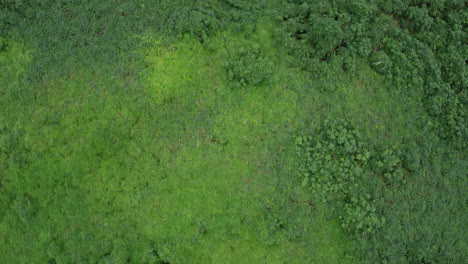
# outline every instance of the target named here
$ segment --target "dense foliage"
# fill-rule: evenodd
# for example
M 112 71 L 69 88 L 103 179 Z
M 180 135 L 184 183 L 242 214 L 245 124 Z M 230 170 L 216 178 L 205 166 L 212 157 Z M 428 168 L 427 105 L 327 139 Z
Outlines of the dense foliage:
M 465 257 L 464 232 L 458 232 L 466 227 L 466 222 L 463 216 L 466 209 L 466 198 L 463 194 L 466 190 L 465 175 L 458 170 L 466 169 L 466 164 L 458 162 L 464 158 L 459 153 L 450 151 L 449 155 L 455 163 L 450 166 L 439 164 L 434 155 L 443 155 L 447 150 L 430 141 L 419 142 L 420 146 L 405 146 L 403 150 L 395 148 L 383 149 L 365 144 L 358 131 L 342 120 L 327 119 L 313 136 L 297 137 L 296 142 L 302 162 L 303 184 L 321 199 L 334 205 L 344 229 L 354 236 L 367 253 L 366 257 L 370 263 L 380 262 L 387 263 L 461 263 Z M 430 147 L 435 153 L 422 153 Z M 444 215 L 449 218 L 443 221 Z
M 287 9 L 279 19 L 289 40 L 287 48 L 301 63 L 303 69 L 315 72 L 318 64 L 340 61 L 344 72 L 349 70 L 355 56 L 367 57 L 370 65 L 373 69 L 387 78 L 401 94 L 412 98 L 424 107 L 433 120 L 426 123 L 422 122 L 418 127 L 424 134 L 413 136 L 396 149 L 390 146 L 383 150 L 364 144 L 365 140 L 357 136 L 357 130 L 351 128 L 345 123 L 329 120 L 314 134 L 299 138 L 305 174 L 304 184 L 336 204 L 344 227 L 356 236 L 368 253 L 367 259 L 372 263 L 384 261 L 390 263 L 459 263 L 466 259 L 466 253 L 462 253 L 466 247 L 465 231 L 466 223 L 462 216 L 466 210 L 466 173 L 462 172 L 466 166 L 466 145 L 468 137 L 466 89 L 467 85 L 466 68 L 467 49 L 466 40 L 466 1 L 352 1 L 325 2 L 321 1 L 288 1 Z M 456 163 L 445 164 L 449 160 Z M 455 150 L 445 144 L 461 150 Z
M 460 148 L 465 148 L 468 141 L 468 134 L 466 108 L 467 100 L 467 80 L 466 59 L 468 55 L 466 26 L 467 14 L 465 1 L 336 1 L 292 0 L 284 3 L 286 8 L 279 18 L 289 39 L 287 47 L 298 60 L 304 69 L 311 69 L 320 61 L 329 61 L 338 56 L 354 56 L 369 57 L 369 62 L 378 72 L 386 75 L 396 88 L 421 101 L 429 113 L 438 121 L 436 125 L 441 137 L 455 141 Z M 344 69 L 348 68 L 349 60 L 345 60 Z
M 234 89 L 247 86 L 256 86 L 271 80 L 272 70 L 271 72 L 272 65 L 261 53 L 258 47 L 241 48 L 230 56 L 224 67 L 227 72 L 229 80 Z

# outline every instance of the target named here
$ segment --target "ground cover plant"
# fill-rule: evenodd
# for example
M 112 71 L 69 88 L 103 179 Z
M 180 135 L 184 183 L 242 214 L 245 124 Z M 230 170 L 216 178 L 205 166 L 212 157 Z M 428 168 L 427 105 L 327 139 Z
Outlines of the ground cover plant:
M 463 263 L 467 256 L 467 166 L 466 3 L 457 0 L 427 1 L 210 0 L 206 1 L 21 1 L 0 0 L 0 253 L 0 263 L 426 263 Z

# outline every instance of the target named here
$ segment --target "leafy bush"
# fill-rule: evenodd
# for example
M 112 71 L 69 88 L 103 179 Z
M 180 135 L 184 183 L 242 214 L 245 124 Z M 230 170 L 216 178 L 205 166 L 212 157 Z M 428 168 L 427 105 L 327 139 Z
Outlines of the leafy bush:
M 427 138 L 415 145 L 405 145 L 403 149 L 393 148 L 383 149 L 367 144 L 357 131 L 345 121 L 338 119 L 326 119 L 313 136 L 301 136 L 296 139 L 297 150 L 301 161 L 300 165 L 303 176 L 303 186 L 309 188 L 314 195 L 333 205 L 344 229 L 351 233 L 365 253 L 364 260 L 370 263 L 461 263 L 467 254 L 463 252 L 466 247 L 464 235 L 456 230 L 462 230 L 466 224 L 463 216 L 466 211 L 466 196 L 457 196 L 466 191 L 465 176 L 461 172 L 466 166 L 460 153 L 446 148 L 429 132 Z M 442 155 L 449 155 L 451 162 L 445 165 Z
M 367 147 L 363 144 L 359 133 L 343 120 L 337 119 L 327 119 L 314 138 L 308 136 L 298 137 L 296 141 L 298 148 L 299 154 L 303 161 L 302 168 L 304 176 L 303 186 L 307 186 L 326 202 L 332 202 L 337 206 L 343 228 L 360 238 L 374 235 L 376 230 L 382 227 L 385 220 L 376 209 L 371 193 L 367 190 L 363 184 L 370 177 L 374 177 L 371 166 L 372 162 L 378 163 L 383 170 L 384 164 L 387 160 L 376 157 L 374 152 L 370 152 Z M 393 163 L 384 167 L 388 170 L 387 175 L 389 179 L 393 168 Z
M 381 0 L 367 1 L 337 1 L 333 2 L 314 0 L 283 1 L 282 14 L 278 20 L 287 39 L 281 41 L 282 47 L 287 49 L 290 54 L 294 56 L 303 69 L 310 71 L 318 61 L 329 61 L 338 56 L 351 57 L 357 55 L 363 57 L 369 56 L 369 62 L 373 69 L 382 74 L 386 74 L 396 87 L 409 96 L 422 99 L 422 103 L 438 124 L 436 128 L 441 136 L 461 148 L 466 148 L 468 140 L 468 129 L 466 125 L 466 103 L 462 98 L 462 91 L 467 87 L 466 66 L 466 46 L 463 41 L 466 37 L 466 30 L 464 26 L 466 19 L 465 7 L 462 1 L 411 1 L 407 2 L 397 1 L 390 2 Z
M 271 70 L 272 66 L 268 59 L 261 53 L 258 46 L 253 46 L 248 48 L 243 47 L 238 50 L 234 54 L 230 54 L 227 62 L 225 63 L 224 68 L 227 73 L 230 84 L 233 88 L 250 87 L 254 87 L 266 83 L 270 80 L 272 74 Z

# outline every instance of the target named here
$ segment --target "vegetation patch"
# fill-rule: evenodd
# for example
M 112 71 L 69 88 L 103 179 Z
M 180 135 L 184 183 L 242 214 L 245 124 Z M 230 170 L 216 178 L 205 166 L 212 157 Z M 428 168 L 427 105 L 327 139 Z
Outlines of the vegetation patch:
M 460 0 L 434 1 L 393 1 L 375 0 L 333 1 L 311 0 L 102 1 L 0 0 L 0 235 L 0 263 L 389 263 L 463 263 L 467 258 L 467 187 L 466 183 L 467 159 L 466 3 Z

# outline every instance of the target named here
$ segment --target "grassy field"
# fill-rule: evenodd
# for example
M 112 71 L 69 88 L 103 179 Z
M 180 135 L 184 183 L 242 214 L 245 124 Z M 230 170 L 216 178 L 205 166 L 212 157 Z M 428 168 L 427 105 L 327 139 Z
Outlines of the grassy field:
M 146 49 L 137 51 L 147 54 L 144 64 L 146 71 L 137 73 L 131 68 L 121 76 L 116 76 L 112 70 L 118 65 L 102 65 L 90 68 L 78 67 L 67 76 L 44 76 L 41 82 L 30 88 L 19 77 L 35 54 L 23 45 L 12 43 L 9 52 L 2 54 L 2 62 L 11 66 L 2 76 L 2 82 L 9 84 L 3 89 L 2 104 L 9 106 L 3 109 L 2 150 L 13 153 L 3 158 L 3 184 L 1 229 L 5 236 L 0 245 L 5 263 L 28 263 L 32 258 L 42 263 L 123 263 L 130 257 L 133 263 L 148 263 L 160 258 L 170 263 L 343 263 L 349 247 L 336 219 L 330 216 L 325 205 L 311 201 L 305 192 L 296 186 L 297 174 L 291 142 L 297 129 L 304 125 L 298 121 L 304 115 L 299 88 L 306 80 L 299 71 L 289 68 L 271 50 L 267 28 L 250 37 L 224 33 L 212 40 L 213 49 L 208 51 L 190 39 L 165 47 L 156 39 L 148 37 L 144 39 Z M 260 48 L 275 65 L 273 69 L 273 80 L 269 85 L 233 90 L 228 84 L 222 64 L 231 48 L 262 43 Z M 22 88 L 36 91 L 22 94 Z
M 89 62 L 72 56 L 60 66 L 52 65 L 35 80 L 33 66 L 39 54 L 26 41 L 1 39 L 6 46 L 0 53 L 0 250 L 0 263 L 290 263 L 359 263 L 362 252 L 343 229 L 332 204 L 316 199 L 303 184 L 294 142 L 296 136 L 313 133 L 329 115 L 347 119 L 372 146 L 398 148 L 407 142 L 424 135 L 420 125 L 430 122 L 419 102 L 421 94 L 406 97 L 360 58 L 352 62 L 357 66 L 348 71 L 338 70 L 340 62 L 318 64 L 316 71 L 306 72 L 297 67 L 291 55 L 277 46 L 277 26 L 266 17 L 242 32 L 226 30 L 204 37 L 202 43 L 189 34 L 170 42 L 162 36 L 149 33 L 130 36 L 139 46 L 115 59 Z M 244 60 L 253 60 L 252 67 L 265 78 L 254 79 L 249 72 L 237 71 L 236 65 Z M 142 59 L 128 60 L 128 54 L 136 54 Z M 245 50 L 255 50 L 254 56 Z M 61 67 L 63 72 L 52 70 Z M 233 87 L 237 81 L 241 87 Z

